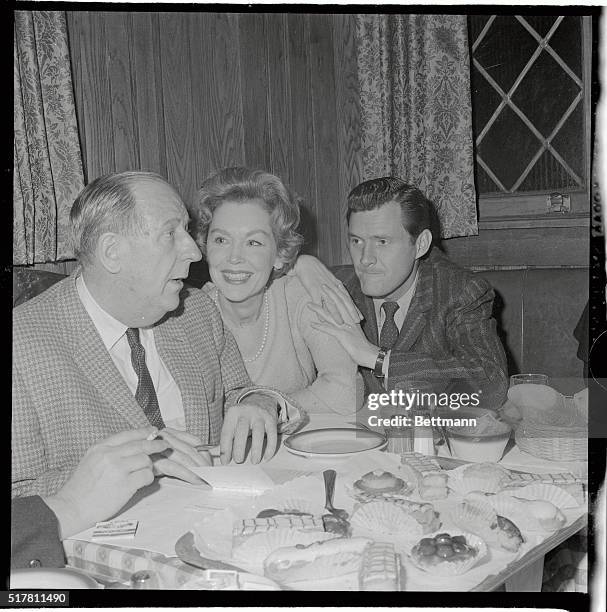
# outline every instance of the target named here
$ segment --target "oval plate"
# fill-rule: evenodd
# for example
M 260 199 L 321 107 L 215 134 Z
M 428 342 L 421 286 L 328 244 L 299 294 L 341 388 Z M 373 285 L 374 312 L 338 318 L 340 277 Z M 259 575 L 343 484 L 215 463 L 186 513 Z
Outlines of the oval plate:
M 78 569 L 69 567 L 59 568 L 33 568 L 15 569 L 10 572 L 10 589 L 102 589 L 104 587 L 90 576 Z
M 180 560 L 188 564 L 204 570 L 213 569 L 237 571 L 240 585 L 240 590 L 282 590 L 282 587 L 268 578 L 245 572 L 239 568 L 223 562 L 202 558 L 194 542 L 194 536 L 192 532 L 187 532 L 180 537 L 175 545 L 175 551 Z M 195 588 L 196 579 L 193 577 L 191 587 L 184 585 L 184 588 Z
M 370 450 L 378 450 L 384 448 L 387 443 L 387 438 L 380 433 L 360 428 L 327 428 L 323 429 L 309 430 L 292 435 L 283 441 L 288 451 L 294 454 L 304 456 L 321 456 L 325 458 L 336 458 L 345 457 Z

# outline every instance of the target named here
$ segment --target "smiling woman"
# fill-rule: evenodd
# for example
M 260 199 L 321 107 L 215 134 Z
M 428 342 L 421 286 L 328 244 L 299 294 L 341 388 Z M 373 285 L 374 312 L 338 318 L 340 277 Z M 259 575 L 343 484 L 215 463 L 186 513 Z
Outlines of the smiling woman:
M 293 402 L 310 412 L 326 412 L 353 413 L 356 409 L 356 365 L 336 341 L 314 329 L 311 324 L 316 315 L 308 308 L 310 298 L 296 276 L 286 275 L 293 265 L 303 240 L 297 232 L 300 216 L 298 203 L 277 176 L 261 171 L 239 167 L 224 169 L 206 179 L 199 192 L 200 242 L 206 256 L 212 281 L 203 287 L 216 302 L 224 322 L 234 335 L 250 377 L 255 383 L 276 388 L 289 394 Z

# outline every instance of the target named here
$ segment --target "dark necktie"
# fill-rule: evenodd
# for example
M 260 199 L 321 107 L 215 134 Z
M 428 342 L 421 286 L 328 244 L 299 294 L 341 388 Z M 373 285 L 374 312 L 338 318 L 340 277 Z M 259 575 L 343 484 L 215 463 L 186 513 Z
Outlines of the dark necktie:
M 136 400 L 143 410 L 150 423 L 160 429 L 164 428 L 164 424 L 159 407 L 157 398 L 150 374 L 145 361 L 145 351 L 139 339 L 139 329 L 135 328 L 127 328 L 126 335 L 131 351 L 131 361 L 134 369 L 138 377 L 138 383 L 135 396 Z
M 399 331 L 394 320 L 394 313 L 398 310 L 399 306 L 397 302 L 390 302 L 386 301 L 382 305 L 385 315 L 385 319 L 381 329 L 380 338 L 380 348 L 391 349 L 399 335 Z

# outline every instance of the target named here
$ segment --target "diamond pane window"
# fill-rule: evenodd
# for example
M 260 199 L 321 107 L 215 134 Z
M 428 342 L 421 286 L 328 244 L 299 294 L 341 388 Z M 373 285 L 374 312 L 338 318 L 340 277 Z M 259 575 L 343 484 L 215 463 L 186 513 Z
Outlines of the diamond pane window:
M 575 191 L 586 189 L 585 130 L 584 111 L 583 35 L 582 16 L 554 16 L 472 15 L 469 19 L 469 32 L 472 55 L 471 79 L 476 149 L 477 187 L 481 195 L 534 193 L 559 190 Z

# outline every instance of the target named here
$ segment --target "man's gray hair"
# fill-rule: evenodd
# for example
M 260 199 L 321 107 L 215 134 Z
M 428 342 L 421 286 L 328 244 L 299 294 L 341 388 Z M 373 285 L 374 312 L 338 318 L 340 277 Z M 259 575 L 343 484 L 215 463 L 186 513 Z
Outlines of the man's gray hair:
M 154 180 L 166 183 L 165 179 L 157 173 L 138 171 L 125 172 L 108 174 L 97 178 L 86 186 L 77 197 L 70 212 L 70 236 L 74 253 L 81 263 L 91 263 L 100 236 L 108 231 L 124 235 L 139 235 L 145 231 L 146 227 L 143 219 L 136 209 L 136 202 L 132 189 L 135 183 L 142 179 Z

